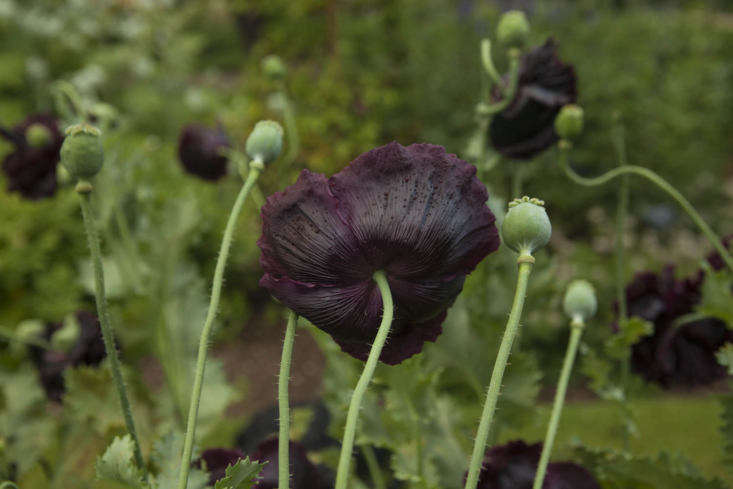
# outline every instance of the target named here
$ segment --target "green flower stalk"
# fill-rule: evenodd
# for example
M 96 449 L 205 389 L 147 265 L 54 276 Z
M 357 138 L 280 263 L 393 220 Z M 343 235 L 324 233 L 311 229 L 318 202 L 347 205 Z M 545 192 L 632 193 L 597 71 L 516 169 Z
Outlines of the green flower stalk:
M 721 256 L 729 269 L 733 272 L 733 258 L 723 244 L 722 241 L 704 220 L 691 203 L 677 190 L 671 184 L 655 173 L 647 168 L 633 165 L 623 165 L 611 170 L 600 176 L 592 178 L 588 178 L 577 174 L 569 165 L 569 152 L 573 144 L 566 140 L 561 140 L 559 144 L 560 157 L 559 155 L 560 165 L 571 180 L 578 184 L 589 187 L 602 185 L 618 177 L 631 174 L 642 176 L 667 193 L 683 209 L 702 232 Z
M 464 489 L 476 489 L 490 430 L 497 404 L 503 377 L 515 338 L 518 332 L 530 275 L 535 259 L 531 254 L 546 245 L 551 235 L 551 224 L 544 208 L 544 202 L 535 198 L 524 197 L 520 199 L 516 199 L 509 204 L 509 209 L 502 224 L 501 234 L 504 243 L 518 254 L 518 277 L 512 306 L 494 366 L 474 445 Z
M 393 300 L 388 281 L 384 272 L 380 270 L 374 273 L 374 279 L 379 289 L 383 305 L 383 314 L 381 323 L 371 349 L 361 376 L 354 390 L 348 411 L 345 429 L 336 477 L 335 489 L 346 489 L 350 470 L 350 466 L 360 406 L 364 395 L 372 378 L 391 327 L 394 310 Z
M 104 158 L 100 138 L 100 130 L 87 124 L 78 124 L 69 128 L 60 152 L 61 163 L 71 176 L 77 180 L 76 190 L 80 197 L 80 204 L 93 266 L 95 298 L 106 353 L 120 402 L 126 427 L 134 443 L 134 456 L 137 466 L 143 469 L 145 465 L 140 446 L 129 399 L 121 370 L 121 366 L 115 342 L 114 331 L 111 324 L 105 290 L 105 284 L 99 235 L 92 208 L 91 195 L 93 187 L 89 180 L 101 170 Z
M 290 421 L 289 398 L 289 385 L 290 373 L 297 321 L 297 316 L 293 311 L 289 311 L 288 315 L 286 331 L 282 352 L 278 385 L 279 418 L 278 461 L 278 477 L 279 489 L 289 489 L 289 439 Z
M 218 309 L 226 264 L 238 216 L 245 201 L 267 163 L 271 163 L 279 156 L 282 146 L 282 128 L 275 121 L 259 121 L 246 141 L 246 150 L 251 159 L 250 170 L 231 211 L 225 230 L 218 259 L 216 264 L 209 307 L 202 331 L 199 346 L 192 394 L 190 402 L 187 425 L 180 467 L 178 489 L 187 489 L 197 420 L 210 335 Z
M 564 300 L 564 308 L 566 313 L 571 319 L 571 333 L 555 395 L 552 412 L 533 485 L 533 489 L 542 489 L 547 468 L 554 443 L 570 377 L 577 353 L 578 347 L 586 321 L 596 313 L 597 303 L 594 290 L 591 284 L 584 280 L 576 280 L 569 285 Z

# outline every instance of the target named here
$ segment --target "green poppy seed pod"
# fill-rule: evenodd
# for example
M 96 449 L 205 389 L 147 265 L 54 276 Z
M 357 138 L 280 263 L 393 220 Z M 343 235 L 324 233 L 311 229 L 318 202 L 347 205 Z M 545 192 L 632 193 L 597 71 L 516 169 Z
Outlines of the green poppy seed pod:
M 254 160 L 259 160 L 264 164 L 270 163 L 278 158 L 282 150 L 283 130 L 279 123 L 269 120 L 265 120 L 257 123 L 246 141 L 246 152 L 249 157 Z
M 280 57 L 275 55 L 270 55 L 265 57 L 262 61 L 262 68 L 265 75 L 272 80 L 281 80 L 285 77 L 287 70 L 285 65 Z
M 565 294 L 563 304 L 565 313 L 573 320 L 579 319 L 584 322 L 595 314 L 597 309 L 597 301 L 594 288 L 591 283 L 586 280 L 578 279 L 571 282 L 568 287 Z
M 46 125 L 39 123 L 33 123 L 25 130 L 25 138 L 29 146 L 36 148 L 39 148 L 45 146 L 51 142 L 54 136 Z
M 577 138 L 582 133 L 583 127 L 583 110 L 580 106 L 573 104 L 569 104 L 562 107 L 554 122 L 555 131 L 561 139 L 571 141 Z
M 498 41 L 510 47 L 521 48 L 526 44 L 529 38 L 530 30 L 530 25 L 523 11 L 513 10 L 505 13 L 501 18 L 497 27 L 497 37 Z
M 97 128 L 85 123 L 70 126 L 66 131 L 66 135 L 60 153 L 60 157 L 61 163 L 73 178 L 84 180 L 92 178 L 101 170 L 103 162 L 103 151 L 100 138 L 100 132 Z
M 544 201 L 526 196 L 509 203 L 509 209 L 502 223 L 501 232 L 503 241 L 508 247 L 522 255 L 530 255 L 535 251 L 547 244 L 551 235 L 551 224 L 544 207 Z

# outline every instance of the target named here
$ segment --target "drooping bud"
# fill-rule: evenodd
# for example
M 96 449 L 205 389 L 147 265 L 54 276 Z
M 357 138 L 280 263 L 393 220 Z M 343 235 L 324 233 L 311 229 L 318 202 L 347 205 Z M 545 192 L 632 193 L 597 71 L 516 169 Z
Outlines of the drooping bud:
M 61 159 L 61 163 L 73 178 L 84 180 L 89 179 L 96 175 L 101 169 L 103 164 L 103 151 L 100 138 L 101 132 L 95 127 L 85 123 L 70 126 L 66 131 L 66 136 L 60 152 Z
M 509 203 L 509 209 L 502 224 L 501 232 L 503 241 L 507 246 L 521 255 L 530 255 L 538 249 L 546 245 L 551 235 L 551 224 L 544 207 L 544 201 L 526 196 Z
M 502 15 L 498 25 L 496 34 L 498 41 L 510 47 L 519 48 L 523 47 L 528 40 L 530 32 L 530 25 L 523 11 L 516 10 L 511 10 Z
M 285 65 L 280 57 L 275 55 L 270 55 L 265 57 L 262 61 L 262 68 L 265 75 L 272 80 L 281 80 L 285 77 L 287 70 Z
M 29 126 L 25 133 L 25 138 L 29 146 L 36 148 L 41 148 L 52 142 L 53 136 L 50 129 L 41 123 L 34 123 Z
M 576 279 L 569 284 L 564 297 L 563 305 L 565 313 L 573 320 L 579 319 L 584 322 L 594 315 L 597 309 L 597 301 L 594 288 L 591 283 L 586 280 L 580 279 Z
M 583 119 L 583 110 L 580 106 L 573 104 L 570 104 L 563 106 L 556 118 L 554 124 L 555 131 L 561 139 L 571 141 L 577 138 L 582 133 L 584 120 Z
M 283 130 L 279 123 L 269 120 L 265 120 L 257 123 L 246 141 L 246 153 L 251 159 L 260 161 L 264 164 L 270 163 L 278 158 L 282 150 Z

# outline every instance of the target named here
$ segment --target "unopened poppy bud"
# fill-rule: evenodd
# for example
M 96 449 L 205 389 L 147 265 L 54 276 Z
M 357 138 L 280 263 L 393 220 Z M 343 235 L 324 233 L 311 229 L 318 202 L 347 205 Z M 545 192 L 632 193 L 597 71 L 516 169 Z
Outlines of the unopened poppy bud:
M 248 156 L 254 160 L 259 160 L 264 164 L 270 163 L 278 158 L 281 152 L 282 148 L 283 130 L 279 123 L 269 120 L 265 120 L 257 123 L 246 141 L 246 151 Z
M 280 57 L 275 55 L 269 55 L 262 60 L 262 68 L 265 75 L 272 80 L 280 80 L 284 78 L 286 74 L 287 70 L 285 65 Z
M 51 142 L 53 138 L 53 135 L 48 127 L 41 123 L 34 123 L 25 131 L 25 138 L 29 146 L 36 148 L 42 148 Z
M 571 282 L 568 287 L 565 294 L 563 304 L 565 313 L 573 320 L 578 319 L 585 321 L 594 315 L 597 309 L 597 301 L 594 288 L 591 283 L 586 280 L 578 279 Z
M 544 201 L 526 196 L 509 203 L 509 209 L 502 224 L 502 235 L 503 241 L 508 247 L 522 255 L 530 255 L 535 251 L 547 244 L 551 235 L 551 224 L 544 207 Z
M 66 136 L 60 152 L 61 162 L 66 169 L 73 178 L 84 180 L 92 178 L 101 170 L 103 162 L 103 151 L 100 138 L 101 133 L 96 127 L 83 123 L 69 127 L 66 131 Z
M 524 46 L 528 40 L 530 32 L 530 25 L 523 11 L 513 10 L 505 13 L 500 20 L 497 29 L 497 37 L 498 41 L 510 47 L 520 48 Z
M 577 138 L 582 133 L 583 127 L 583 110 L 580 106 L 573 104 L 569 104 L 564 106 L 563 106 L 556 118 L 554 124 L 555 131 L 561 139 L 571 141 Z

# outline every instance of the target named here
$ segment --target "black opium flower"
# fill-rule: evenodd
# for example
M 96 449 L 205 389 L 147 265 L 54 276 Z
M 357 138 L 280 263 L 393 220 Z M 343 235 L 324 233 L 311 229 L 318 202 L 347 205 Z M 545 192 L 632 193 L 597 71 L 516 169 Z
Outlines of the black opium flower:
M 461 290 L 466 276 L 485 256 L 499 248 L 499 239 L 494 216 L 486 205 L 487 191 L 475 176 L 477 169 L 438 146 L 417 143 L 406 148 L 394 142 L 363 154 L 340 172 L 330 178 L 304 170 L 294 185 L 269 197 L 262 209 L 263 234 L 258 243 L 262 251 L 261 264 L 265 272 L 260 284 L 291 309 L 331 335 L 344 351 L 359 359 L 366 360 L 380 323 L 382 312 L 381 296 L 372 277 L 375 271 L 384 269 L 390 285 L 396 309 L 389 337 L 379 360 L 395 365 L 421 351 L 424 343 L 438 338 L 447 311 Z
M 733 341 L 733 332 L 727 329 L 724 322 L 714 318 L 705 318 L 685 322 L 685 316 L 693 312 L 701 297 L 701 288 L 704 278 L 702 274 L 681 280 L 675 278 L 673 266 L 666 266 L 660 274 L 649 272 L 637 273 L 626 289 L 628 315 L 641 317 L 653 324 L 653 332 L 632 346 L 631 362 L 632 370 L 650 382 L 654 382 L 664 387 L 704 385 L 725 377 L 725 369 L 716 362 L 715 352 L 728 341 Z
M 726 265 L 721 255 L 717 251 L 709 253 L 706 259 L 714 271 L 719 271 L 726 267 Z M 731 250 L 733 243 L 733 234 L 725 236 L 722 240 L 722 244 L 726 249 Z
M 573 66 L 562 62 L 557 55 L 557 46 L 553 39 L 548 39 L 544 44 L 523 55 L 520 62 L 518 84 L 515 96 L 507 107 L 493 117 L 489 126 L 489 137 L 492 145 L 500 154 L 513 159 L 529 159 L 554 144 L 558 139 L 554 126 L 555 117 L 563 106 L 575 102 L 577 98 L 576 77 Z M 501 96 L 498 90 L 492 96 L 497 102 Z
M 197 467 L 202 467 L 202 461 L 209 474 L 209 485 L 213 486 L 217 481 L 223 478 L 226 474 L 226 470 L 230 465 L 234 465 L 238 461 L 246 457 L 239 449 L 217 448 L 211 448 L 206 450 L 202 453 L 200 458 L 196 463 Z
M 49 399 L 60 401 L 65 391 L 63 373 L 66 368 L 84 365 L 93 366 L 100 364 L 106 355 L 99 322 L 94 314 L 84 311 L 79 311 L 75 315 L 80 328 L 78 337 L 72 346 L 66 352 L 52 349 L 44 350 L 35 347 L 32 351 L 32 357 L 39 371 L 41 383 Z M 54 333 L 63 327 L 61 323 L 48 323 L 44 335 L 47 340 L 51 339 Z
M 289 472 L 291 476 L 290 488 L 295 489 L 325 489 L 327 486 L 323 480 L 316 466 L 308 460 L 305 448 L 297 442 L 290 440 L 289 449 Z M 278 489 L 278 438 L 271 438 L 258 446 L 256 451 L 250 455 L 250 459 L 258 461 L 262 463 L 267 462 L 260 474 L 260 479 L 254 487 L 256 489 Z
M 6 175 L 8 186 L 8 191 L 20 193 L 26 199 L 35 200 L 50 197 L 55 193 L 57 186 L 56 171 L 60 156 L 60 150 L 63 140 L 63 136 L 55 119 L 48 115 L 39 114 L 29 116 L 22 122 L 9 130 L 1 129 L 0 134 L 13 145 L 13 150 L 6 155 L 2 163 L 2 170 Z
M 533 484 L 542 449 L 542 443 L 528 444 L 520 440 L 515 440 L 502 445 L 492 447 L 486 452 L 479 478 L 477 489 L 531 489 Z M 554 462 L 548 464 L 544 482 L 543 489 L 600 489 L 600 485 L 592 475 L 584 468 L 572 462 Z
M 186 171 L 205 180 L 216 181 L 227 174 L 228 158 L 222 154 L 222 150 L 230 145 L 227 135 L 219 128 L 211 128 L 197 124 L 190 124 L 183 128 L 180 135 L 178 152 L 181 163 Z

